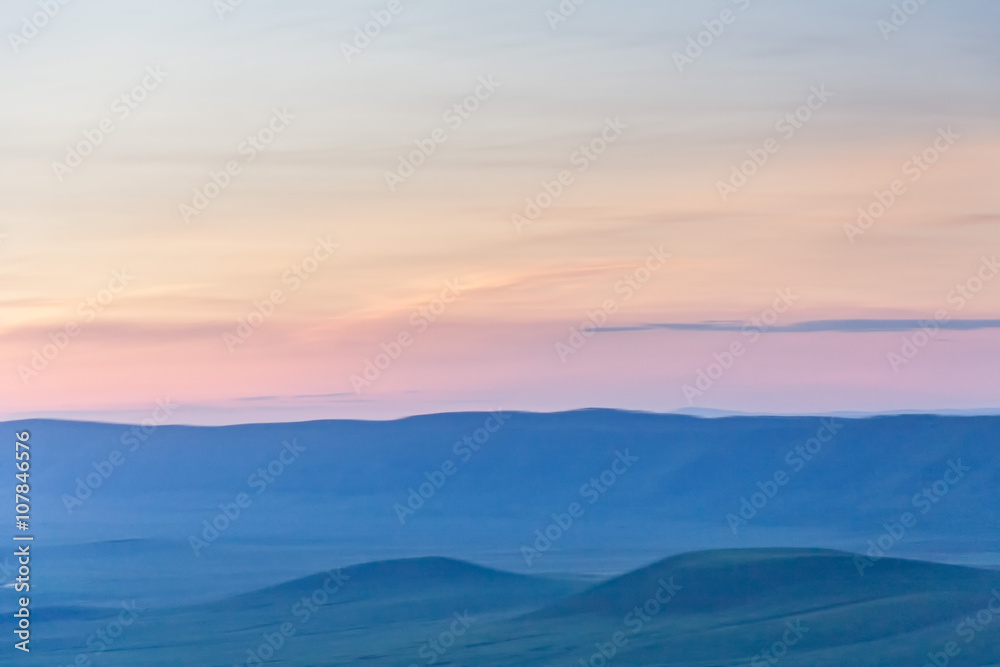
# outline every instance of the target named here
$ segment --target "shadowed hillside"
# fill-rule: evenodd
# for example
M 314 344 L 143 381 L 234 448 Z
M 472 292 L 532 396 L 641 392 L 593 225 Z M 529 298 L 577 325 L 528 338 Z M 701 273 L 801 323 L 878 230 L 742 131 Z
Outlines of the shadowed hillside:
M 253 664 L 263 645 L 273 660 L 259 664 L 384 665 L 438 664 L 445 665 L 522 665 L 577 664 L 602 654 L 627 665 L 745 665 L 777 649 L 787 665 L 912 665 L 951 642 L 961 642 L 962 665 L 982 667 L 1000 662 L 1000 615 L 974 632 L 962 622 L 992 605 L 1000 612 L 1000 572 L 893 559 L 881 560 L 861 576 L 852 555 L 829 551 L 776 549 L 702 552 L 674 557 L 595 585 L 510 574 L 447 559 L 420 559 L 366 564 L 320 574 L 210 604 L 146 613 L 113 652 L 101 655 L 102 665 Z M 50 614 L 48 627 L 59 627 L 69 636 L 73 619 Z M 327 585 L 330 595 L 314 608 L 302 604 Z M 74 649 L 68 644 L 50 657 L 67 662 Z M 75 621 L 80 626 L 98 623 L 92 616 Z

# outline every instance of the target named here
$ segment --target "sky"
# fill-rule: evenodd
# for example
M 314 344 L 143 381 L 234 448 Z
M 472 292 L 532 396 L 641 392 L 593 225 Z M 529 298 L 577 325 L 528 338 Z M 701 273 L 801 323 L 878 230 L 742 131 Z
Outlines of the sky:
M 773 414 L 998 408 L 1000 202 L 997 198 L 1000 5 L 984 0 L 941 2 L 729 0 L 671 1 L 485 0 L 471 4 L 430 0 L 183 0 L 151 4 L 108 0 L 9 0 L 0 11 L 0 180 L 0 419 L 33 416 L 128 420 L 148 418 L 166 401 L 173 421 L 206 424 L 329 418 L 382 419 L 437 412 L 494 409 L 546 411 L 593 407 L 657 411 L 721 409 Z

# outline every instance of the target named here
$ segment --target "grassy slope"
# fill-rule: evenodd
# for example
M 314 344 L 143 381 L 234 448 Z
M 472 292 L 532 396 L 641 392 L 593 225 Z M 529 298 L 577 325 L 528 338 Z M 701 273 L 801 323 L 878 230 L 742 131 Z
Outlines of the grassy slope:
M 396 665 L 427 664 L 418 653 L 422 644 L 447 629 L 453 612 L 470 611 L 476 621 L 459 642 L 436 661 L 437 665 L 579 665 L 620 631 L 627 640 L 612 663 L 627 665 L 747 665 L 755 655 L 782 638 L 790 621 L 808 630 L 782 660 L 781 665 L 920 665 L 928 650 L 940 651 L 948 640 L 960 642 L 962 665 L 981 666 L 1000 664 L 1000 616 L 968 645 L 954 633 L 959 621 L 985 607 L 993 589 L 1000 589 L 1000 573 L 902 560 L 882 560 L 860 577 L 851 556 L 831 551 L 774 549 L 704 552 L 674 557 L 594 586 L 504 573 L 446 559 L 419 559 L 368 564 L 345 569 L 348 578 L 340 592 L 305 623 L 290 612 L 293 602 L 321 587 L 327 575 L 317 575 L 210 605 L 145 614 L 111 651 L 100 655 L 95 665 L 232 665 L 247 658 L 246 648 L 259 646 L 263 634 L 290 620 L 297 634 L 274 655 L 275 665 Z M 639 630 L 625 621 L 629 611 L 653 597 L 663 580 L 682 586 L 675 597 Z M 63 628 L 65 637 L 85 635 L 65 616 L 42 627 Z M 68 645 L 50 658 L 68 663 L 78 648 Z

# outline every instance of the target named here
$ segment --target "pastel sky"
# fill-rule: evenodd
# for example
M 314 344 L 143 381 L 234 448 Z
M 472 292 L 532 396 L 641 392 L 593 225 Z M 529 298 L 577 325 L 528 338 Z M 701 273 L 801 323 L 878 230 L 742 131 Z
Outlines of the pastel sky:
M 999 239 L 1000 5 L 990 0 L 928 2 L 912 15 L 895 12 L 889 0 L 588 1 L 564 18 L 558 0 L 337 0 L 177 0 L 155 3 L 71 0 L 47 18 L 34 0 L 8 0 L 0 11 L 0 180 L 0 417 L 47 416 L 140 420 L 169 398 L 178 422 L 221 423 L 323 418 L 386 418 L 419 413 L 497 408 L 535 410 L 607 407 L 662 411 L 709 407 L 769 413 L 999 408 L 1000 280 L 993 280 Z M 357 38 L 374 13 L 386 23 L 368 43 Z M 412 175 L 397 170 L 420 145 L 426 149 Z M 885 211 L 858 227 L 859 206 L 877 213 Z M 536 217 L 525 199 L 544 204 Z M 210 204 L 196 208 L 208 185 Z

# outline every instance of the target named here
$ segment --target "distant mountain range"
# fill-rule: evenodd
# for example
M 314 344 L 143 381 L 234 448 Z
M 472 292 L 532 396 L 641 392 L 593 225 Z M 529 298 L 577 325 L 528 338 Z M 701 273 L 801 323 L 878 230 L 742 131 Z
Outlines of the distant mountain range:
M 883 412 L 849 411 L 833 411 L 811 414 L 816 417 L 827 416 L 855 419 L 877 417 L 908 415 L 967 416 L 1000 416 L 1000 408 L 982 408 L 980 409 L 941 409 L 928 411 L 914 410 L 887 411 Z M 692 408 L 681 409 L 669 414 L 685 415 L 706 418 L 719 418 L 740 416 L 744 417 L 803 416 L 801 413 L 781 415 L 766 413 L 755 413 L 709 408 Z
M 447 555 L 487 562 L 476 550 L 512 554 L 513 561 L 492 563 L 514 570 L 525 546 L 573 502 L 584 510 L 570 531 L 525 570 L 568 569 L 558 558 L 613 542 L 647 550 L 619 572 L 661 555 L 699 549 L 762 546 L 812 546 L 858 550 L 904 512 L 916 512 L 918 521 L 897 549 L 924 548 L 909 555 L 934 557 L 934 552 L 1000 551 L 1000 538 L 994 528 L 1000 521 L 1000 417 L 952 417 L 917 415 L 855 419 L 803 417 L 740 417 L 712 420 L 684 416 L 590 410 L 555 414 L 508 413 L 498 417 L 487 413 L 444 414 L 386 422 L 336 421 L 218 427 L 161 426 L 137 439 L 132 428 L 116 425 L 50 421 L 9 423 L 8 430 L 29 428 L 38 447 L 33 472 L 37 520 L 44 521 L 54 542 L 73 543 L 139 538 L 173 540 L 203 539 L 204 524 L 244 493 L 252 505 L 198 556 L 238 539 L 326 540 L 330 535 L 367 545 L 369 560 L 389 558 L 394 548 L 413 555 Z M 946 475 L 955 460 L 969 471 L 939 490 L 948 497 L 916 498 Z M 618 473 L 616 461 L 626 453 L 637 460 Z M 0 493 L 12 493 L 12 478 L 0 478 Z

